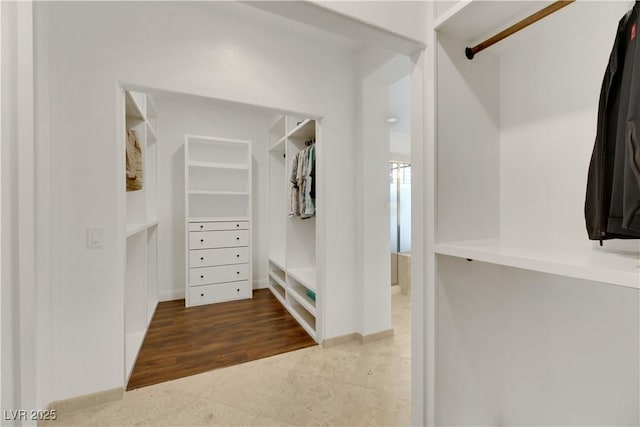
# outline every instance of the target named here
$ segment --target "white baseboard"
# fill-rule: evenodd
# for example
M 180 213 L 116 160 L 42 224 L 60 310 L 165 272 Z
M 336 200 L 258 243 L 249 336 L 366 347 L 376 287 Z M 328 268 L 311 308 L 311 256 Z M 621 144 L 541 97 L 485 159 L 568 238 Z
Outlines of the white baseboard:
M 352 341 L 356 341 L 363 345 L 390 337 L 394 335 L 393 329 L 389 329 L 370 334 L 364 335 L 357 333 L 353 333 L 345 335 L 324 339 L 322 343 L 322 348 L 327 348 L 335 346 L 344 344 Z
M 66 412 L 93 407 L 100 404 L 107 403 L 119 400 L 123 397 L 125 391 L 123 387 L 113 388 L 115 389 L 106 390 L 79 396 L 63 400 L 51 402 L 47 407 L 48 410 L 55 410 L 61 412 Z
M 160 291 L 159 294 L 159 301 L 170 301 L 174 300 L 183 299 L 185 298 L 185 293 L 184 289 L 174 289 L 172 290 L 164 291 Z
M 356 341 L 360 342 L 361 335 L 358 333 L 352 333 L 344 335 L 328 338 L 322 341 L 322 348 L 328 348 L 347 343 L 352 341 Z
M 393 329 L 387 329 L 389 330 L 385 330 L 370 334 L 360 336 L 360 340 L 361 344 L 365 344 L 376 341 L 391 337 L 395 334 Z

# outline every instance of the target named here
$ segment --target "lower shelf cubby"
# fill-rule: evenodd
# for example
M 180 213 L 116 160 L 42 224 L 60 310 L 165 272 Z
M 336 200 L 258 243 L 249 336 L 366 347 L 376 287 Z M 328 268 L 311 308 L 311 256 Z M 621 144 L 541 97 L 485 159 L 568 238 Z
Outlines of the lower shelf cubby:
M 280 302 L 284 306 L 286 306 L 285 300 L 286 296 L 285 288 L 281 284 L 277 279 L 270 275 L 269 280 L 269 287 L 274 295 Z
M 269 272 L 277 277 L 282 282 L 284 287 L 285 279 L 286 275 L 284 270 L 278 265 L 270 260 L 269 265 Z
M 270 260 L 269 265 L 269 287 L 274 295 L 280 302 L 284 306 L 286 307 L 286 275 L 284 270 L 277 264 Z
M 316 337 L 316 320 L 315 316 L 308 311 L 304 306 L 297 302 L 298 301 L 290 297 L 288 307 L 291 314 L 309 334 L 315 341 Z
M 298 303 L 305 308 L 308 312 L 314 316 L 316 315 L 316 295 L 314 291 L 304 286 L 298 282 L 289 278 L 289 284 L 288 291 L 292 298 Z

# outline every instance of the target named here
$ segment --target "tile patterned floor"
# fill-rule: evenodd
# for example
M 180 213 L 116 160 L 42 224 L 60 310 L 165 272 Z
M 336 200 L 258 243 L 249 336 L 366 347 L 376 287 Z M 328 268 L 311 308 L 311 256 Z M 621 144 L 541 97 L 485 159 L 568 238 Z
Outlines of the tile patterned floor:
M 408 297 L 394 289 L 392 293 L 394 337 L 363 345 L 353 342 L 325 349 L 316 346 L 127 392 L 119 401 L 71 412 L 58 414 L 58 420 L 51 426 L 309 426 L 406 426 L 410 424 L 410 374 L 410 305 Z

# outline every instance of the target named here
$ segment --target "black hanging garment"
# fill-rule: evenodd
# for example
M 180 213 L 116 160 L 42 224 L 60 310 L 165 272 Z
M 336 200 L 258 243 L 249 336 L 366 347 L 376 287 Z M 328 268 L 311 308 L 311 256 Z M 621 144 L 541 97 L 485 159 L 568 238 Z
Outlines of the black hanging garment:
M 616 238 L 627 239 L 640 239 L 640 143 L 637 132 L 640 131 L 640 49 L 638 39 L 640 2 L 636 2 L 633 8 L 620 20 L 614 45 L 604 77 L 600 95 L 596 138 L 589 169 L 585 205 L 585 216 L 588 235 L 590 240 L 604 240 Z

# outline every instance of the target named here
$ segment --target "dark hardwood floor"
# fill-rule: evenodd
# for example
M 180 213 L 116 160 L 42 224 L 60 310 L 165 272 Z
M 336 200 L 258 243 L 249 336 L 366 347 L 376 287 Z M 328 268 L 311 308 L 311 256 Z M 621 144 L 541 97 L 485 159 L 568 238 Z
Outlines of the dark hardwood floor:
M 185 308 L 183 300 L 179 300 L 159 303 L 142 346 L 127 387 L 129 390 L 200 373 L 315 345 L 314 341 L 267 289 L 254 290 L 252 299 Z

